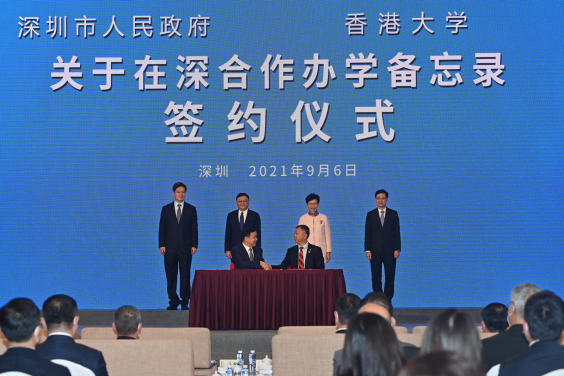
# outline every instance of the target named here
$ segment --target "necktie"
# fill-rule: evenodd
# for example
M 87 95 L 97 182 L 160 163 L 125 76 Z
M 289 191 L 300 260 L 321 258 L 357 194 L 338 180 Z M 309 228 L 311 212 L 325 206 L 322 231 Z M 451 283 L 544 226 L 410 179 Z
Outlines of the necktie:
M 254 261 L 254 256 L 253 249 L 251 248 L 249 248 L 249 257 L 251 262 Z
M 380 219 L 382 227 L 384 226 L 384 219 L 385 221 L 384 213 L 386 212 L 382 211 L 381 210 L 381 214 Z
M 181 204 L 178 204 L 177 217 L 177 221 L 179 224 L 181 217 L 182 212 L 181 209 Z
M 303 247 L 299 247 L 300 252 L 299 255 L 299 269 L 303 269 L 305 268 L 303 254 Z
M 240 228 L 242 232 L 243 229 L 244 223 L 244 214 L 245 213 L 241 212 L 239 224 L 240 224 Z

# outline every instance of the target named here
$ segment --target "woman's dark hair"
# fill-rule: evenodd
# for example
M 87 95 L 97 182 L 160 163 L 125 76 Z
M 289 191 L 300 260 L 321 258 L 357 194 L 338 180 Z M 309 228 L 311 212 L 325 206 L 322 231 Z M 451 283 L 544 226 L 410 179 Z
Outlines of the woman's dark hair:
M 422 341 L 421 354 L 427 354 L 439 350 L 451 351 L 459 354 L 481 369 L 483 367 L 482 358 L 482 345 L 479 336 L 475 320 L 466 312 L 453 309 L 448 309 L 441 312 L 434 317 L 426 330 Z
M 321 202 L 320 201 L 320 196 L 314 193 L 312 193 L 308 195 L 305 200 L 306 204 L 313 200 L 317 200 L 317 203 Z
M 368 313 L 361 313 L 352 318 L 348 325 L 343 352 L 342 362 L 338 371 L 338 376 L 396 376 L 403 364 L 405 359 L 403 351 L 400 346 L 394 330 L 389 322 L 379 315 Z
M 460 354 L 449 351 L 439 350 L 421 356 L 406 364 L 397 376 L 484 376 L 485 372 Z

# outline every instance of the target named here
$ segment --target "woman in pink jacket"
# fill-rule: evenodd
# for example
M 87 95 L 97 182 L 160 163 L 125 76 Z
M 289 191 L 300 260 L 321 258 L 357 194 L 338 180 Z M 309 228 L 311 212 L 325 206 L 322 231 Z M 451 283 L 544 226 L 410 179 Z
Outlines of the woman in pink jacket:
M 299 225 L 305 225 L 309 227 L 310 231 L 310 235 L 308 239 L 309 243 L 321 247 L 325 262 L 328 263 L 331 259 L 331 254 L 332 250 L 331 245 L 331 234 L 329 222 L 327 216 L 318 212 L 318 208 L 320 200 L 319 195 L 312 193 L 307 196 L 305 200 L 308 206 L 309 212 L 301 217 L 299 221 Z

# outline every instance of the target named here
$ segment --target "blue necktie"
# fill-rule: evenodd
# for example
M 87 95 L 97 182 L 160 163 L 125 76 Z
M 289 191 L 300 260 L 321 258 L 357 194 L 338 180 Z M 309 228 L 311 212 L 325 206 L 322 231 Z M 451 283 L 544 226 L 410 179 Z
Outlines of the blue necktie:
M 242 232 L 243 229 L 244 223 L 244 216 L 243 212 L 241 212 L 239 224 L 240 224 L 240 228 Z

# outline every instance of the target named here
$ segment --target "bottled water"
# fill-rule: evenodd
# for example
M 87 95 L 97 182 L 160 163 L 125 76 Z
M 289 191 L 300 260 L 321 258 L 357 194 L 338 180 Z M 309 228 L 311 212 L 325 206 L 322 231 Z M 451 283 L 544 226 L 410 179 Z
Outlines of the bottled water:
M 241 376 L 249 376 L 249 370 L 247 365 L 243 365 L 243 367 L 242 371 Z
M 241 366 L 241 368 L 244 364 L 243 350 L 239 350 L 237 356 L 237 365 Z
M 231 365 L 230 363 L 227 367 L 226 376 L 233 376 L 233 370 Z
M 248 367 L 249 365 L 249 370 L 251 373 L 256 371 L 256 357 L 255 350 L 251 350 L 249 354 L 249 360 Z

